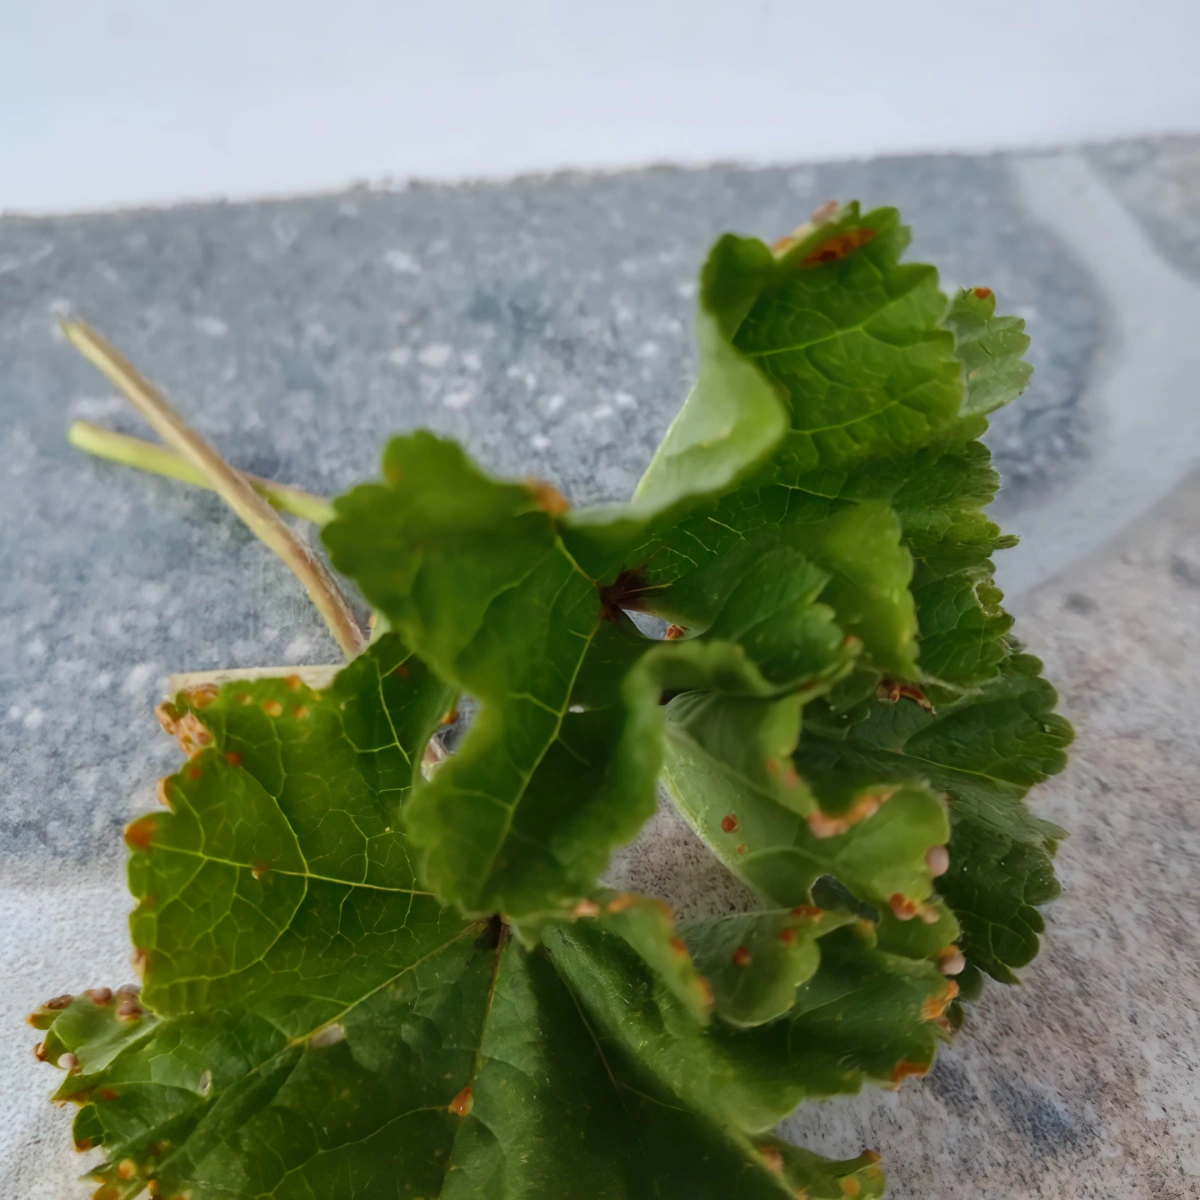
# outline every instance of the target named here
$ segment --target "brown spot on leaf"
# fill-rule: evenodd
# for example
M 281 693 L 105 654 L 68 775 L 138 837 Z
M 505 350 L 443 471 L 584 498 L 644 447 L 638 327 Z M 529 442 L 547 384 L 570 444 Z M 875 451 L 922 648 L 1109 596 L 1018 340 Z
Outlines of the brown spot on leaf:
M 779 930 L 777 936 L 779 941 L 786 946 L 794 944 L 796 935 L 792 929 L 786 927 Z
M 980 300 L 985 300 L 992 297 L 993 293 L 991 288 L 985 287 L 977 287 L 973 289 L 973 293 L 976 298 Z
M 562 494 L 552 485 L 544 481 L 530 480 L 525 483 L 525 489 L 539 509 L 552 517 L 557 517 L 569 510 L 570 504 Z
M 953 980 L 947 980 L 945 987 L 937 994 L 927 997 L 922 1006 L 921 1012 L 924 1019 L 930 1021 L 935 1021 L 942 1017 L 950 1003 L 958 994 L 958 984 Z
M 767 1169 L 776 1174 L 782 1174 L 784 1167 L 784 1161 L 781 1153 L 777 1147 L 769 1143 L 763 1143 L 756 1146 L 755 1148 L 763 1164 Z
M 105 1006 L 111 1002 L 113 994 L 111 989 L 106 987 L 92 989 L 87 993 L 94 1004 L 98 1006 Z
M 808 254 L 802 261 L 802 267 L 811 268 L 843 259 L 853 252 L 873 239 L 877 235 L 874 229 L 858 228 L 834 235 Z
M 228 764 L 232 767 L 239 767 L 242 761 L 242 753 L 235 751 L 226 751 L 225 758 Z
M 266 861 L 260 860 L 253 864 L 251 870 L 252 878 L 259 880 L 269 873 L 270 866 Z
M 447 726 L 453 724 L 458 718 L 458 713 L 456 709 L 451 709 L 442 715 L 439 722 L 441 726 Z
M 393 674 L 401 678 L 407 678 L 409 674 L 409 670 L 406 663 L 401 663 L 394 669 Z
M 728 833 L 732 833 L 738 829 L 738 821 L 736 815 L 731 813 L 721 819 L 720 826 L 723 832 Z
M 889 899 L 888 903 L 897 919 L 903 921 L 909 920 L 916 916 L 918 907 L 916 902 L 900 893 L 894 893 Z
M 59 1010 L 64 1009 L 70 1005 L 74 998 L 72 994 L 63 994 L 45 1002 L 40 1006 L 42 1009 L 55 1010 Z
M 125 826 L 123 837 L 125 842 L 131 849 L 144 852 L 150 849 L 152 838 L 156 828 L 156 818 L 152 813 L 136 819 Z
M 792 912 L 792 916 L 796 918 L 814 920 L 824 916 L 824 910 L 814 905 L 803 904 L 793 907 Z
M 110 1087 L 106 1087 L 99 1090 L 98 1096 L 101 1101 L 110 1102 L 118 1099 L 118 1092 L 114 1089 Z
M 36 1060 L 40 1062 L 46 1062 L 47 1054 L 44 1042 L 37 1042 L 33 1048 L 33 1054 Z
M 874 815 L 882 805 L 900 790 L 898 786 L 859 794 L 845 812 L 835 816 L 824 813 L 818 810 L 810 814 L 806 819 L 810 831 L 816 838 L 825 838 L 842 835 L 856 824 Z
M 965 969 L 966 961 L 959 947 L 953 944 L 949 944 L 941 949 L 937 956 L 937 966 L 942 973 L 949 976 L 958 975 Z
M 289 690 L 296 691 L 300 690 L 304 686 L 300 676 L 293 674 L 286 677 L 284 681 L 285 685 Z
M 134 1178 L 137 1173 L 137 1165 L 132 1159 L 123 1159 L 116 1168 L 118 1177 L 123 1180 L 129 1180 Z
M 200 779 L 203 773 L 201 767 L 193 765 L 186 768 L 185 773 L 189 779 L 195 781 Z
M 747 854 L 747 848 L 745 844 L 739 844 L 736 848 L 736 854 L 740 856 Z
M 184 697 L 189 705 L 199 709 L 203 709 L 209 706 L 219 697 L 219 687 L 213 683 L 207 683 L 198 685 L 183 692 Z
M 85 1152 L 93 1148 L 93 1144 L 91 1139 L 86 1137 L 76 1141 L 73 1146 L 77 1152 Z
M 846 1197 L 853 1197 L 858 1195 L 860 1191 L 860 1186 L 857 1180 L 852 1176 L 845 1176 L 839 1180 L 841 1190 Z
M 876 693 L 878 698 L 886 702 L 893 703 L 902 698 L 911 699 L 923 709 L 931 714 L 936 714 L 936 710 L 920 688 L 915 685 L 892 679 L 884 679 L 879 683 Z
M 452 1114 L 465 1117 L 473 1110 L 473 1098 L 471 1085 L 467 1085 L 459 1092 L 449 1104 L 448 1109 Z
M 301 705 L 293 709 L 292 714 L 293 718 L 298 719 L 304 719 L 308 717 L 310 713 L 309 706 Z
M 688 954 L 687 946 L 681 937 L 675 935 L 670 938 L 669 944 L 674 954 L 681 957 L 686 957 Z
M 749 950 L 743 945 L 738 945 L 735 949 L 732 956 L 732 960 L 735 965 L 739 967 L 747 967 L 752 961 L 752 956 Z
M 929 1073 L 929 1065 L 908 1060 L 901 1060 L 895 1066 L 890 1077 L 892 1083 L 900 1083 L 905 1077 L 914 1076 L 922 1077 Z
M 678 624 L 672 623 L 667 628 L 664 635 L 665 640 L 678 640 L 684 637 L 686 633 L 686 628 Z
M 262 703 L 261 707 L 266 714 L 273 718 L 277 718 L 281 716 L 283 712 L 283 707 L 281 701 L 274 699 L 268 699 Z

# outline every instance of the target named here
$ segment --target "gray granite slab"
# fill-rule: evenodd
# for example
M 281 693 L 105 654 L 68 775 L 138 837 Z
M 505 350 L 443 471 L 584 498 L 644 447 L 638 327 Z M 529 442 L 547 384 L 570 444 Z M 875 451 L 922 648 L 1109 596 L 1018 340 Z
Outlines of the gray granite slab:
M 1036 385 L 997 421 L 991 440 L 1006 479 L 1005 520 L 1037 524 L 1042 559 L 1015 557 L 1026 640 L 1047 658 L 1081 734 L 1073 771 L 1046 791 L 1041 810 L 1078 830 L 1062 851 L 1067 896 L 1052 909 L 1047 948 L 1022 989 L 993 989 L 926 1084 L 804 1110 L 793 1130 L 826 1152 L 884 1151 L 897 1197 L 1180 1197 L 1197 1195 L 1196 1058 L 1196 827 L 1185 799 L 1196 776 L 1198 503 L 1194 486 L 1147 513 L 1200 452 L 1196 429 L 1166 423 L 1185 398 L 1190 349 L 1165 338 L 1168 370 L 1138 403 L 1147 415 L 1125 461 L 1125 490 L 1099 521 L 1083 502 L 1111 445 L 1114 398 L 1101 387 L 1143 342 L 1141 325 L 1192 320 L 1191 249 L 1200 201 L 1195 142 L 1141 144 L 1025 159 L 942 157 L 752 171 L 721 167 L 543 179 L 43 220 L 0 218 L 0 938 L 6 1026 L 47 995 L 127 973 L 119 825 L 152 802 L 153 782 L 176 758 L 149 715 L 171 670 L 332 661 L 336 651 L 297 586 L 209 495 L 82 458 L 61 437 L 73 416 L 138 433 L 138 423 L 57 337 L 53 315 L 68 309 L 95 322 L 159 383 L 238 466 L 330 494 L 372 472 L 385 435 L 424 424 L 456 436 L 496 472 L 552 478 L 578 502 L 626 495 L 687 388 L 695 269 L 712 236 L 728 227 L 773 238 L 831 195 L 898 204 L 917 230 L 916 252 L 938 262 L 948 283 L 987 284 L 1030 322 Z M 46 1080 L 20 1033 L 0 1041 L 0 1195 L 49 1200 L 72 1195 L 64 1115 L 45 1109 Z M 736 904 L 739 896 L 668 810 L 614 863 L 614 877 L 673 896 L 686 911 Z M 1117 251 L 1157 272 L 1126 289 Z M 1090 241 L 1073 235 L 1082 202 L 1091 203 Z M 1172 317 L 1155 309 L 1164 279 L 1176 291 Z M 1055 558 L 1078 564 L 1054 582 Z

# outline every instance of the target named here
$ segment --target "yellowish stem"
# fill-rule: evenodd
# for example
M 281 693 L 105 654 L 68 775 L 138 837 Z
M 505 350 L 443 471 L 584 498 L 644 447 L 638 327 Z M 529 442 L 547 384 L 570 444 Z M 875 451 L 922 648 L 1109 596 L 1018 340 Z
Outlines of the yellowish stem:
M 200 472 L 260 540 L 276 553 L 300 580 L 347 658 L 353 657 L 362 651 L 367 642 L 346 600 L 329 571 L 295 537 L 278 514 L 241 474 L 232 469 L 201 436 L 189 427 L 160 394 L 105 339 L 81 321 L 62 320 L 62 329 L 69 343 L 130 400 L 159 436 L 196 470 Z

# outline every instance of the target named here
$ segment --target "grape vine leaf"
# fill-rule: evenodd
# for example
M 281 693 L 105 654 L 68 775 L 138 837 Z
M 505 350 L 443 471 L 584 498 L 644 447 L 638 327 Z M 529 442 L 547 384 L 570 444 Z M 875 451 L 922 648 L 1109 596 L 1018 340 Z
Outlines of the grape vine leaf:
M 466 920 L 416 886 L 398 814 L 420 788 L 419 755 L 447 700 L 447 687 L 389 633 L 318 693 L 294 678 L 256 680 L 182 693 L 163 709 L 163 722 L 191 754 L 183 769 L 162 783 L 167 808 L 129 825 L 130 886 L 139 902 L 130 922 L 144 975 L 141 993 L 100 989 L 51 1001 L 30 1018 L 45 1034 L 38 1055 L 66 1069 L 56 1099 L 76 1102 L 75 1144 L 107 1152 L 94 1174 L 100 1200 L 128 1200 L 143 1191 L 202 1200 L 242 1200 L 264 1194 L 357 1200 L 381 1194 L 523 1200 L 571 1195 L 630 1200 L 667 1194 L 755 1197 L 879 1195 L 883 1178 L 872 1154 L 837 1163 L 783 1144 L 765 1132 L 805 1096 L 831 1095 L 928 1069 L 949 995 L 936 970 L 876 949 L 871 925 L 810 913 L 740 918 L 743 938 L 762 956 L 764 936 L 793 958 L 777 1021 L 733 1025 L 720 1014 L 739 994 L 716 974 L 714 1016 L 698 968 L 728 947 L 728 923 L 693 923 L 683 932 L 698 948 L 695 960 L 658 903 L 601 890 L 569 920 L 548 923 L 542 943 L 527 950 L 498 919 Z

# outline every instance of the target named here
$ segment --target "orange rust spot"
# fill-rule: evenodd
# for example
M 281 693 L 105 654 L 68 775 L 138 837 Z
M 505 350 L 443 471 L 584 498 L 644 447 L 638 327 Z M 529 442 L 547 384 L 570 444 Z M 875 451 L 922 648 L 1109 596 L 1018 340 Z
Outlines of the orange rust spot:
M 393 674 L 401 678 L 407 678 L 409 674 L 409 669 L 405 663 L 401 663 L 394 669 Z
M 740 856 L 747 854 L 747 847 L 743 844 L 739 844 L 736 848 L 736 854 Z
M 576 905 L 572 912 L 573 917 L 578 918 L 592 918 L 598 916 L 601 910 L 598 904 L 589 899 L 581 899 Z
M 792 910 L 792 916 L 797 918 L 814 920 L 819 918 L 824 915 L 824 910 L 814 905 L 803 904 L 794 907 Z
M 269 871 L 269 863 L 260 860 L 255 862 L 252 866 L 251 871 L 252 877 L 256 880 L 260 879 L 266 875 Z
M 310 713 L 309 706 L 301 705 L 293 709 L 292 714 L 293 718 L 298 719 L 304 719 L 308 717 Z
M 447 726 L 453 724 L 458 718 L 458 713 L 456 709 L 452 709 L 447 712 L 440 718 L 440 726 Z
M 250 705 L 253 701 L 253 696 L 249 693 L 243 692 L 237 694 L 236 698 L 239 703 L 243 705 Z
M 607 903 L 606 907 L 607 911 L 611 914 L 619 913 L 626 910 L 635 905 L 637 901 L 637 897 L 630 893 L 620 893 Z
M 130 1159 L 124 1159 L 117 1165 L 117 1173 L 120 1179 L 125 1180 L 131 1180 L 137 1173 L 137 1164 Z
M 77 1152 L 84 1152 L 90 1150 L 93 1144 L 90 1138 L 82 1138 L 74 1143 L 74 1147 Z
M 776 1174 L 782 1174 L 784 1167 L 784 1160 L 778 1148 L 768 1142 L 755 1146 L 756 1150 L 765 1167 Z
M 777 934 L 778 940 L 786 946 L 792 945 L 795 941 L 795 932 L 789 928 L 783 928 Z
M 980 300 L 985 300 L 989 298 L 993 295 L 992 289 L 985 287 L 977 287 L 973 289 L 973 293 L 976 298 Z
M 92 1002 L 98 1006 L 104 1006 L 110 1003 L 112 998 L 112 989 L 105 987 L 90 989 L 88 995 Z
M 36 1060 L 40 1062 L 46 1062 L 47 1054 L 44 1042 L 39 1042 L 33 1046 L 33 1054 Z
M 892 679 L 884 679 L 878 685 L 876 694 L 878 698 L 890 703 L 896 702 L 901 698 L 911 699 L 923 709 L 931 714 L 935 714 L 936 710 L 920 688 L 915 685 Z
M 118 1092 L 114 1089 L 110 1087 L 106 1087 L 99 1090 L 98 1095 L 102 1101 L 110 1102 L 118 1099 Z
M 232 767 L 236 767 L 240 765 L 242 761 L 242 753 L 235 751 L 228 751 L 225 755 L 226 762 Z
M 670 938 L 669 944 L 672 951 L 678 956 L 685 957 L 689 954 L 685 943 L 681 937 L 675 935 Z
M 666 640 L 677 640 L 683 637 L 686 632 L 686 628 L 680 625 L 672 623 L 667 628 L 664 635 Z
M 154 710 L 155 716 L 163 730 L 170 736 L 174 736 L 176 724 L 182 714 L 180 710 L 170 701 L 162 701 Z
M 907 1060 L 901 1060 L 894 1068 L 890 1078 L 892 1082 L 897 1083 L 909 1076 L 925 1076 L 929 1069 L 929 1065 Z
M 888 903 L 897 919 L 903 921 L 911 920 L 917 913 L 917 903 L 900 893 L 895 893 L 889 899 Z
M 453 1099 L 447 1107 L 452 1114 L 465 1117 L 470 1113 L 473 1107 L 473 1098 L 471 1085 L 466 1085 Z
M 954 944 L 948 944 L 939 951 L 936 960 L 938 968 L 946 975 L 959 975 L 966 966 L 965 958 L 958 946 Z
M 859 1195 L 860 1190 L 860 1186 L 857 1180 L 852 1176 L 846 1176 L 839 1181 L 841 1190 L 845 1196 L 851 1197 Z
M 156 826 L 156 818 L 152 815 L 146 815 L 126 825 L 123 836 L 126 843 L 131 849 L 148 852 Z
M 219 690 L 217 684 L 207 683 L 185 690 L 183 694 L 189 704 L 196 708 L 203 709 L 209 706 L 218 698 Z
M 525 483 L 525 488 L 537 507 L 542 511 L 553 517 L 559 517 L 570 508 L 570 504 L 562 494 L 552 485 L 544 481 L 530 480 Z
M 842 835 L 856 824 L 874 815 L 882 805 L 900 790 L 898 786 L 872 792 L 865 792 L 859 795 L 845 812 L 836 816 L 826 814 L 818 810 L 808 816 L 807 823 L 811 833 L 818 838 L 825 838 Z
M 958 995 L 958 984 L 952 980 L 948 980 L 944 989 L 937 994 L 926 998 L 922 1005 L 921 1012 L 924 1020 L 935 1021 L 944 1015 L 946 1009 L 954 998 Z
M 802 267 L 811 268 L 840 260 L 870 241 L 876 236 L 876 230 L 860 228 L 848 230 L 844 233 L 832 236 L 821 245 L 809 253 L 802 261 Z
M 747 967 L 752 961 L 752 957 L 750 952 L 744 945 L 740 945 L 735 948 L 732 956 L 732 960 L 735 965 L 739 967 Z
M 186 774 L 188 778 L 194 781 L 200 779 L 203 773 L 201 767 L 193 765 L 186 768 Z
M 722 831 L 726 833 L 732 833 L 738 829 L 738 823 L 736 815 L 731 813 L 722 818 L 720 825 Z
M 281 716 L 283 712 L 283 707 L 281 702 L 275 699 L 270 699 L 263 702 L 261 706 L 264 712 L 269 716 L 273 718 L 277 718 Z
M 289 690 L 296 691 L 300 690 L 304 686 L 302 679 L 297 675 L 293 674 L 286 677 L 284 681 L 285 685 Z

